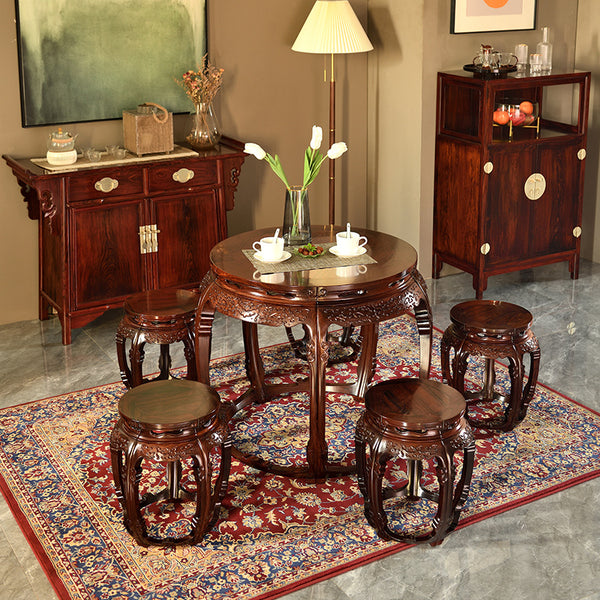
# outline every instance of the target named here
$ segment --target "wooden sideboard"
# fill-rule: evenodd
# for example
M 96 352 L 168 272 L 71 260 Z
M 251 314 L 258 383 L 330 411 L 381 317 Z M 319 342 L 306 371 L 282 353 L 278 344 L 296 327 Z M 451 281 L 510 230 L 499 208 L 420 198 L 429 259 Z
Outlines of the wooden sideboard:
M 16 177 L 27 205 L 29 217 L 39 221 L 39 319 L 48 319 L 50 306 L 58 313 L 62 326 L 62 340 L 64 345 L 71 344 L 71 329 L 83 326 L 109 309 L 120 307 L 127 296 L 143 290 L 178 287 L 191 288 L 198 286 L 209 267 L 209 254 L 212 247 L 227 236 L 226 211 L 234 208 L 234 198 L 244 157 L 243 144 L 225 137 L 217 149 L 198 154 L 123 161 L 116 164 L 72 165 L 72 169 L 52 171 L 27 159 L 2 156 Z
M 442 263 L 447 263 L 471 274 L 477 298 L 481 299 L 489 276 L 561 261 L 568 261 L 572 278 L 577 278 L 582 228 L 582 206 L 590 85 L 590 72 L 553 73 L 549 75 L 486 80 L 461 72 L 438 73 L 433 252 L 433 276 L 439 277 Z M 538 105 L 540 120 L 529 127 L 511 127 L 494 125 L 493 114 L 498 105 L 519 105 L 524 100 Z

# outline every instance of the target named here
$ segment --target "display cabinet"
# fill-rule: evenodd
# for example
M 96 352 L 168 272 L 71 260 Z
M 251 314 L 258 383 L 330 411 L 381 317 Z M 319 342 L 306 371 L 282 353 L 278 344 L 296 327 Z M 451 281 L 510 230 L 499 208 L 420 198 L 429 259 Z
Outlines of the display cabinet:
M 582 198 L 586 150 L 590 79 L 590 72 L 557 73 L 532 77 L 509 76 L 503 79 L 481 79 L 464 72 L 438 72 L 434 196 L 433 277 L 439 277 L 442 264 L 446 263 L 472 274 L 476 298 L 482 298 L 489 276 L 567 260 L 572 278 L 578 277 L 582 212 Z
M 227 236 L 226 211 L 234 208 L 234 196 L 244 158 L 243 144 L 226 137 L 217 149 L 199 154 L 188 149 L 168 156 L 135 158 L 116 164 L 82 165 L 79 161 L 69 169 L 53 171 L 31 160 L 3 156 L 17 178 L 31 218 L 39 221 L 39 319 L 48 319 L 50 306 L 57 312 L 61 322 L 63 344 L 71 344 L 71 329 L 83 326 L 108 309 L 121 306 L 126 297 L 138 291 L 171 287 L 192 288 L 198 286 L 209 267 L 209 252 L 214 245 Z

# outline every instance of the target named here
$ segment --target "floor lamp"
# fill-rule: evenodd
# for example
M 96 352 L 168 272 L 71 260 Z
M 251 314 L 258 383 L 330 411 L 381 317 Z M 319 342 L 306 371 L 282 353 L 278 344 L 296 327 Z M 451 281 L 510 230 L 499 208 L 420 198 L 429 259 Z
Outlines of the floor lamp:
M 373 47 L 351 6 L 348 0 L 317 0 L 307 18 L 293 45 L 292 50 L 306 53 L 331 54 L 330 83 L 329 129 L 329 147 L 335 142 L 335 86 L 334 55 L 371 51 Z M 329 223 L 332 227 L 335 223 L 335 160 L 329 160 Z

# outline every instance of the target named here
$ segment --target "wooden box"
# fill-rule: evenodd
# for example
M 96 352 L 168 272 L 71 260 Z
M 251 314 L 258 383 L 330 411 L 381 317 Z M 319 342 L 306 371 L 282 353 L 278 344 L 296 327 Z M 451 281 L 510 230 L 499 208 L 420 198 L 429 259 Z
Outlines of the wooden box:
M 124 145 L 127 150 L 139 156 L 144 154 L 169 152 L 174 149 L 173 136 L 173 120 L 172 113 L 157 105 L 144 104 L 133 110 L 123 111 L 123 125 Z M 155 108 L 159 109 L 158 113 Z

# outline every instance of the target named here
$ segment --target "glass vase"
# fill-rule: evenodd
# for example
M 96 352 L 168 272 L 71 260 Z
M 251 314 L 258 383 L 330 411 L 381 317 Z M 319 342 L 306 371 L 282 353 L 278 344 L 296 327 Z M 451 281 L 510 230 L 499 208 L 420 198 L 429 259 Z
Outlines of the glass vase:
M 218 120 L 211 103 L 197 103 L 195 106 L 195 112 L 192 113 L 192 129 L 186 138 L 188 142 L 193 148 L 203 150 L 212 148 L 218 144 L 222 136 Z
M 307 190 L 299 186 L 291 186 L 286 192 L 282 233 L 286 246 L 299 246 L 307 244 L 311 241 L 311 234 L 310 219 L 308 195 Z

